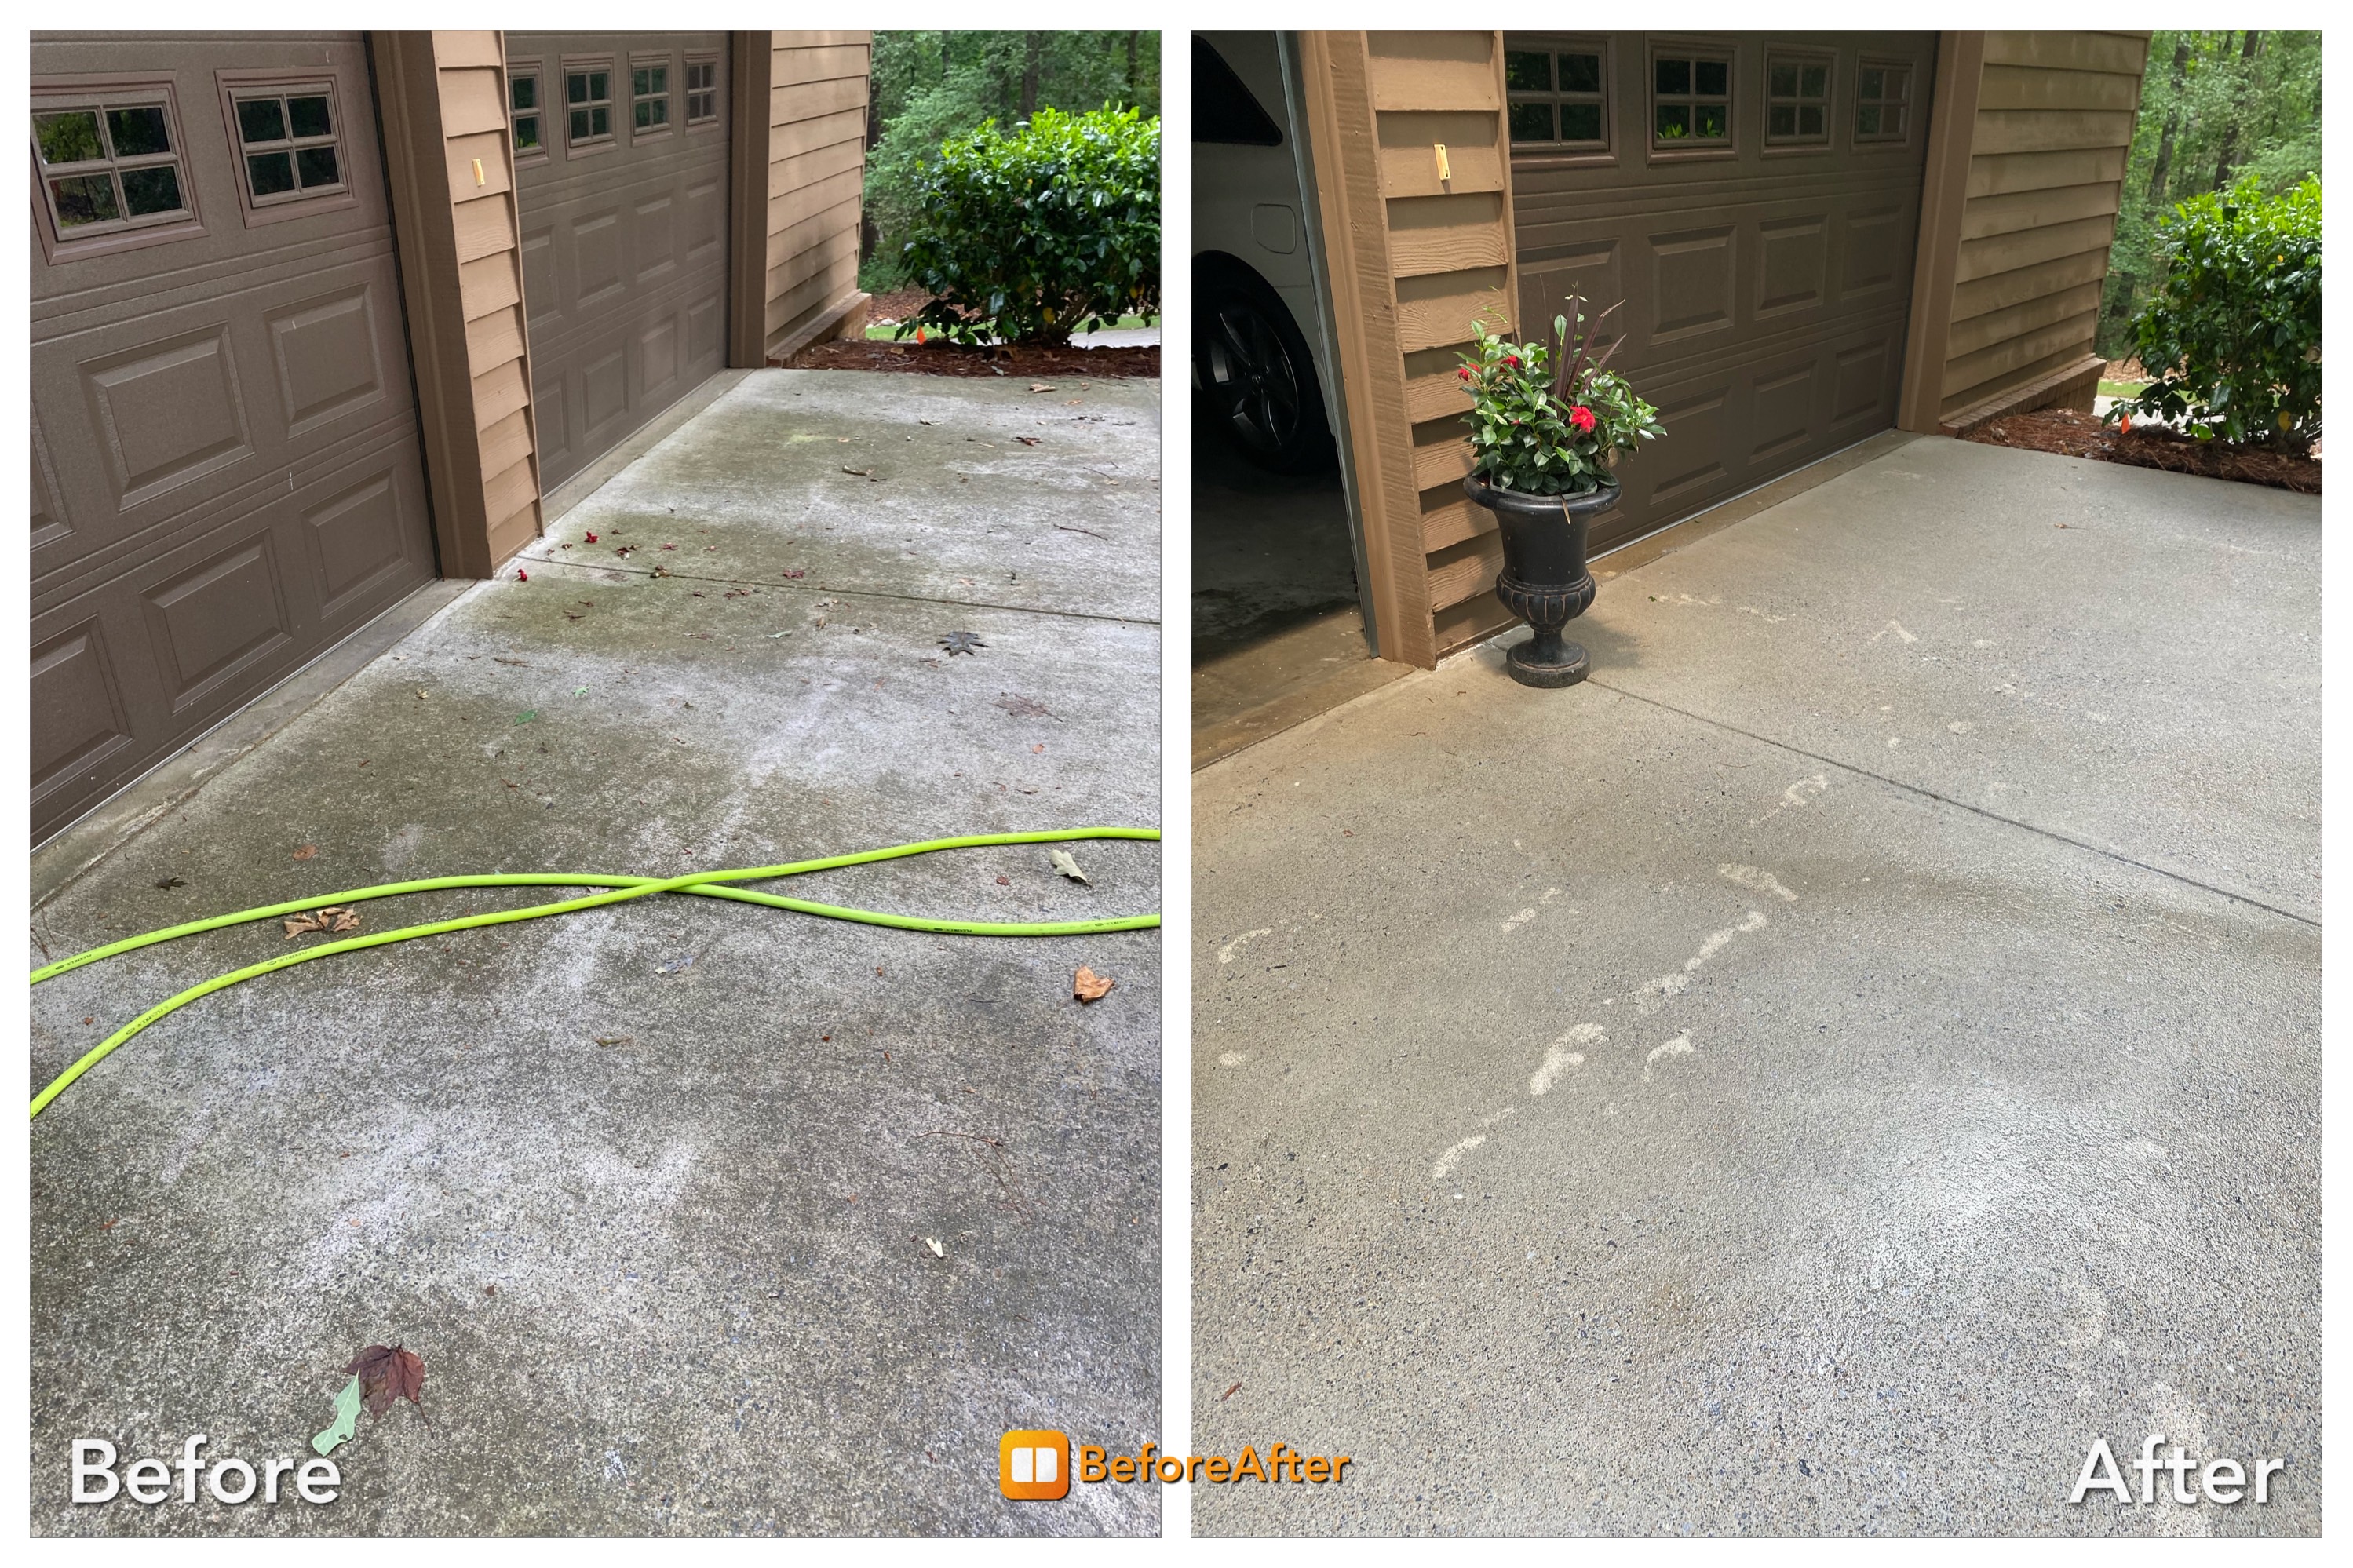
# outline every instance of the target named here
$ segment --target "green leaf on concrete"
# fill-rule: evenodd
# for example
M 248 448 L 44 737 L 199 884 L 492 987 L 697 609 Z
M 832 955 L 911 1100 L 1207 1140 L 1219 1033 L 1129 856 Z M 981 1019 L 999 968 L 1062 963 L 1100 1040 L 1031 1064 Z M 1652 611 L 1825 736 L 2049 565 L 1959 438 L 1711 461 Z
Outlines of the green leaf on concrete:
M 525 724 L 534 721 L 539 717 L 535 710 L 520 711 L 513 721 L 517 725 Z
M 354 1374 L 337 1395 L 335 1421 L 312 1439 L 312 1446 L 319 1455 L 325 1456 L 354 1436 L 357 1418 L 362 1407 L 362 1385 L 360 1377 Z

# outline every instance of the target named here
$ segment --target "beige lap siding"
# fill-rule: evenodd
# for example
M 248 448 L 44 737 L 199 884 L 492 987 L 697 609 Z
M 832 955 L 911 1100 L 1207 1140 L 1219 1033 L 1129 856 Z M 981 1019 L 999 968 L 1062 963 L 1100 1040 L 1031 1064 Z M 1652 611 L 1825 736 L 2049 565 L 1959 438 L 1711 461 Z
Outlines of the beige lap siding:
M 481 31 L 380 32 L 372 36 L 396 227 L 402 237 L 402 284 L 409 319 L 441 572 L 450 577 L 485 577 L 541 531 L 540 492 L 521 279 L 502 34 Z
M 1977 81 L 1943 356 L 1935 386 L 1936 426 L 1956 432 L 2000 414 L 2041 405 L 2090 407 L 2101 363 L 2094 348 L 2098 310 L 2148 46 L 2144 32 L 1987 32 Z
M 754 366 L 786 358 L 813 342 L 863 331 L 867 296 L 857 287 L 871 37 L 868 31 L 805 31 L 737 35 L 736 63 L 745 103 L 766 103 L 765 125 L 739 125 L 734 194 L 738 213 L 761 216 L 759 227 L 739 226 L 731 360 Z

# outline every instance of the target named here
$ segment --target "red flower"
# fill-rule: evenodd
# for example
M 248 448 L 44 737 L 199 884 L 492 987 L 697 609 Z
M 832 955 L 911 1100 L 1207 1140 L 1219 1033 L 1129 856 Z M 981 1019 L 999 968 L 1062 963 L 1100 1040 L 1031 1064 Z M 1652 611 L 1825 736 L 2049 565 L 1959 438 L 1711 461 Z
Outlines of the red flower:
M 524 582 L 529 582 L 528 572 L 519 567 L 517 575 L 518 581 Z
M 1517 355 L 1506 355 L 1504 362 L 1512 368 L 1520 368 L 1521 362 Z
M 1472 378 L 1472 370 L 1466 365 L 1458 369 L 1458 376 L 1467 382 Z
M 1572 425 L 1581 432 L 1589 433 L 1595 428 L 1597 422 L 1595 416 L 1589 407 L 1577 405 L 1570 412 L 1569 418 Z
M 585 538 L 585 542 L 590 543 L 597 542 L 598 537 L 594 531 L 586 533 Z

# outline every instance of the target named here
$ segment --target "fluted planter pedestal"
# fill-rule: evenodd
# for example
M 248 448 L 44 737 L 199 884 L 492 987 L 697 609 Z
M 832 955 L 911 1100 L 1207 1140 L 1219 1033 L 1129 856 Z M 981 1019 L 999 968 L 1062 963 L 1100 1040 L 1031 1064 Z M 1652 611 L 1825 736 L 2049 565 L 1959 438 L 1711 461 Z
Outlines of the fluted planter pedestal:
M 1585 560 L 1589 521 L 1615 507 L 1620 491 L 1613 483 L 1585 494 L 1543 497 L 1496 489 L 1474 476 L 1465 479 L 1465 492 L 1472 501 L 1495 512 L 1500 528 L 1504 563 L 1494 592 L 1504 607 L 1531 625 L 1536 636 L 1507 651 L 1507 669 L 1515 681 L 1535 688 L 1560 688 L 1581 682 L 1589 672 L 1589 658 L 1581 645 L 1563 640 L 1562 628 L 1591 605 L 1597 588 Z

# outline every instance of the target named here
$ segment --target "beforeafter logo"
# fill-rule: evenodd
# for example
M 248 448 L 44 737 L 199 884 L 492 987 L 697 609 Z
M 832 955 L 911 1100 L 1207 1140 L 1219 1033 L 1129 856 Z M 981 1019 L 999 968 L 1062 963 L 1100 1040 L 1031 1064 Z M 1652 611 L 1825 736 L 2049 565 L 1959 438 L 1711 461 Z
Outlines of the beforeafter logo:
M 1180 1456 L 1160 1452 L 1156 1444 L 1147 1442 L 1134 1455 L 1111 1456 L 1104 1447 L 1089 1445 L 1079 1448 L 1078 1480 L 1086 1483 L 1232 1484 L 1250 1480 L 1267 1484 L 1298 1483 L 1317 1485 L 1342 1483 L 1353 1456 L 1307 1455 L 1278 1442 L 1262 1457 L 1253 1445 L 1238 1455 Z M 1016 1500 L 1050 1500 L 1066 1497 L 1071 1487 L 1072 1447 L 1068 1435 L 1060 1431 L 1022 1429 L 1007 1431 L 1000 1442 L 999 1481 L 1002 1495 Z
M 1000 1490 L 1006 1498 L 1018 1500 L 1052 1500 L 1066 1497 L 1070 1485 L 1070 1442 L 1067 1435 L 1060 1431 L 1024 1429 L 1007 1431 L 1000 1441 Z

